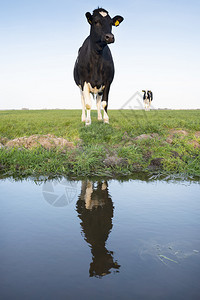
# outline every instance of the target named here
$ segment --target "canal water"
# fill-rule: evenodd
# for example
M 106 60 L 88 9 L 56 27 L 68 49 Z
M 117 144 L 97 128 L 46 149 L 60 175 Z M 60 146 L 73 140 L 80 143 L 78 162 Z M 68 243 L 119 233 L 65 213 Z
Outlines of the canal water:
M 153 299 L 200 300 L 200 187 L 198 182 L 188 181 L 131 180 L 124 182 L 113 180 L 106 181 L 102 180 L 93 182 L 89 180 L 77 181 L 68 181 L 63 178 L 58 180 L 36 182 L 29 180 L 17 181 L 6 179 L 0 181 L 0 299 L 6 300 L 27 299 L 98 299 Z

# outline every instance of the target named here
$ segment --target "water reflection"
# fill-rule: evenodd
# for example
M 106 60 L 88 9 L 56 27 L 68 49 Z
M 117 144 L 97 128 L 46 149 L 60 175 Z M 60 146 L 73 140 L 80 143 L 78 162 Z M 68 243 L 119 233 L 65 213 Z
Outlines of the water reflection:
M 108 184 L 106 181 L 102 182 L 93 183 L 87 179 L 86 181 L 82 181 L 81 192 L 76 206 L 78 215 L 81 220 L 82 233 L 84 234 L 85 239 L 91 248 L 92 257 L 92 261 L 90 265 L 89 274 L 90 277 L 101 277 L 111 273 L 112 272 L 119 272 L 120 265 L 114 259 L 112 251 L 107 250 L 106 246 L 106 242 L 108 238 L 112 228 L 112 221 L 114 208 L 113 203 L 108 191 Z

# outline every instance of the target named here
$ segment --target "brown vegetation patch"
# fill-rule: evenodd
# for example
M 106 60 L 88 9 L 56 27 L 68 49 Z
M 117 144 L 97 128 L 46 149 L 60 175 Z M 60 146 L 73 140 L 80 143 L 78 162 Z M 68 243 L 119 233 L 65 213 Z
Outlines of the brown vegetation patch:
M 148 168 L 151 170 L 156 170 L 161 168 L 163 163 L 163 158 L 155 158 L 151 160 Z
M 200 138 L 200 131 L 196 131 L 195 133 L 195 137 L 198 138 Z
M 172 137 L 168 137 L 166 140 L 166 141 L 168 144 L 172 144 L 173 142 L 173 138 Z
M 155 138 L 159 138 L 159 135 L 157 133 L 153 133 L 151 134 L 142 134 L 134 138 L 134 140 L 142 140 Z
M 192 140 L 188 141 L 188 144 L 193 145 L 194 148 L 200 148 L 200 144 L 195 140 Z
M 180 158 L 180 156 L 178 152 L 172 150 L 171 152 L 171 156 L 176 158 Z
M 166 140 L 167 143 L 172 144 L 173 142 L 173 138 L 178 135 L 180 139 L 182 139 L 186 136 L 188 135 L 188 131 L 184 130 L 171 129 L 169 133 L 169 135 Z
M 173 136 L 178 135 L 187 136 L 189 134 L 188 131 L 184 130 L 171 129 L 170 131 L 170 135 Z
M 126 163 L 126 159 L 118 157 L 117 155 L 112 155 L 114 156 L 107 156 L 105 160 L 102 162 L 106 165 L 104 166 L 111 167 L 122 166 L 126 165 L 127 161 Z
M 10 140 L 4 137 L 0 137 L 0 145 L 2 146 L 6 144 L 6 143 Z
M 177 136 L 182 140 L 183 139 L 189 135 L 189 132 L 185 130 L 181 130 L 171 129 L 169 135 L 166 140 L 167 143 L 171 144 L 173 143 L 173 139 Z M 200 145 L 198 141 L 194 140 L 188 140 L 187 143 L 194 146 L 194 148 L 200 148 Z M 200 131 L 196 131 L 194 135 L 195 135 L 196 138 L 200 138 Z
M 45 135 L 33 135 L 29 137 L 22 137 L 11 140 L 6 143 L 5 146 L 10 148 L 15 147 L 23 147 L 27 149 L 31 149 L 34 148 L 41 146 L 46 149 L 49 150 L 53 148 L 58 148 L 62 149 L 67 148 L 74 148 L 74 146 L 72 142 L 70 142 L 63 138 L 59 138 L 49 134 Z

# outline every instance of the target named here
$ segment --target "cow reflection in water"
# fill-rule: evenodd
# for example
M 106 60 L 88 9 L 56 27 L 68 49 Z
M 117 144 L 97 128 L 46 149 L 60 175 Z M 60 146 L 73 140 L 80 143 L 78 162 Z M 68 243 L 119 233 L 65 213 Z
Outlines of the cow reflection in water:
M 105 245 L 112 227 L 112 222 L 113 212 L 114 208 L 113 203 L 109 195 L 108 190 L 107 182 L 98 182 L 95 187 L 95 184 L 89 181 L 82 181 L 81 193 L 77 202 L 77 209 L 78 215 L 81 220 L 82 232 L 84 233 L 85 239 L 91 246 L 92 260 L 89 271 L 90 277 L 101 277 L 111 273 L 111 269 L 115 269 L 114 273 L 115 272 L 119 272 L 120 265 L 114 260 L 113 256 L 113 252 L 107 250 Z

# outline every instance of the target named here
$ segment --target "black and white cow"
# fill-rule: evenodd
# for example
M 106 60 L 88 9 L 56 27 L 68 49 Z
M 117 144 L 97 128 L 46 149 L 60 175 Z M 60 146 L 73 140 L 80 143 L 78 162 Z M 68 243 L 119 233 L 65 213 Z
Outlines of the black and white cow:
M 101 102 L 104 112 L 104 116 L 103 118 L 105 123 L 109 123 L 109 118 L 107 113 L 109 89 L 114 77 L 114 65 L 111 53 L 107 44 L 114 43 L 114 36 L 111 32 L 113 26 L 118 26 L 123 21 L 123 17 L 117 16 L 111 18 L 106 10 L 102 8 L 94 9 L 92 16 L 88 11 L 85 15 L 88 21 L 91 26 L 90 33 L 79 50 L 74 69 L 74 79 L 76 83 L 80 88 L 81 92 L 82 106 L 82 121 L 86 123 L 86 125 L 90 125 L 91 123 L 90 111 L 92 106 L 90 94 L 96 95 L 96 99 L 98 114 L 98 120 L 102 120 L 101 109 Z M 86 117 L 85 110 L 87 110 L 87 115 Z
M 152 91 L 148 90 L 142 90 L 143 94 L 144 92 L 143 98 L 145 110 L 148 111 L 150 110 L 151 103 L 153 99 L 153 95 Z

